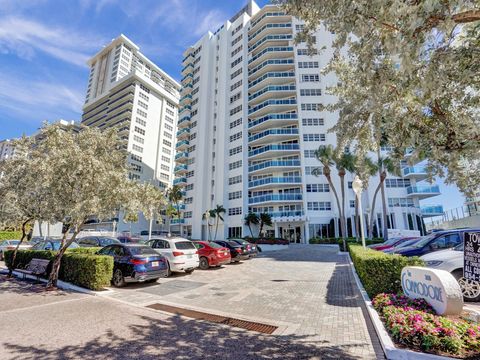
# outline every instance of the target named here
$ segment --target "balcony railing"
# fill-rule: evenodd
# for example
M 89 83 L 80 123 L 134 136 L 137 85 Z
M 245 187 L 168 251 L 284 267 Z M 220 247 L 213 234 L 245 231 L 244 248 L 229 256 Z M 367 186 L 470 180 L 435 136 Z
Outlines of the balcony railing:
M 249 181 L 248 185 L 251 189 L 251 187 L 255 187 L 263 185 L 274 184 L 298 184 L 302 183 L 302 178 L 300 177 L 267 177 L 269 178 L 264 178 L 251 181 Z
M 249 71 L 248 75 L 250 76 L 252 75 L 256 72 L 269 65 L 293 65 L 295 60 L 291 59 L 271 59 L 265 61 Z
M 267 12 L 257 19 L 251 23 L 251 28 L 253 28 L 266 17 L 279 16 L 286 16 L 286 13 L 283 11 L 279 11 L 277 12 Z
M 301 201 L 303 197 L 302 198 L 302 194 L 270 194 L 268 195 L 264 195 L 260 196 L 252 197 L 248 199 L 248 203 L 250 204 L 266 202 L 279 201 Z
M 178 219 L 173 219 L 171 220 L 171 224 L 185 224 L 185 219 L 181 218 L 181 219 L 176 218 Z
M 253 156 L 269 151 L 280 151 L 299 150 L 299 144 L 287 144 L 281 145 L 271 144 L 273 145 L 269 145 L 250 151 L 249 151 L 248 155 L 249 157 Z
M 179 113 L 181 113 L 187 110 L 190 111 L 191 111 L 192 107 L 189 105 L 187 105 L 183 107 L 179 110 Z
M 425 167 L 420 167 L 420 166 L 418 167 L 406 167 L 402 169 L 403 175 L 404 177 L 408 175 L 416 175 L 414 174 L 423 175 L 427 173 L 427 172 Z
M 275 120 L 294 120 L 298 119 L 298 114 L 296 113 L 281 113 L 279 114 L 270 114 L 255 120 L 248 123 L 248 128 L 251 128 L 262 123 L 266 121 Z
M 271 41 L 281 41 L 283 40 L 288 41 L 293 39 L 293 36 L 290 34 L 281 34 L 279 35 L 268 35 L 264 37 L 249 48 L 249 52 L 253 51 L 260 46 L 266 42 Z
M 272 24 L 267 24 L 262 27 L 259 29 L 254 33 L 250 35 L 249 35 L 248 39 L 249 41 L 253 39 L 259 34 L 265 30 L 268 29 L 279 28 L 283 29 L 288 28 L 292 28 L 292 24 L 290 23 L 270 23 Z
M 186 65 L 181 71 L 182 73 L 190 67 L 192 68 L 194 67 L 192 63 L 190 63 Z
M 421 207 L 421 211 L 422 215 L 431 215 L 429 216 L 436 215 L 441 215 L 444 213 L 443 206 L 441 205 L 436 205 L 432 206 L 423 206 Z
M 304 215 L 304 211 L 302 210 L 298 210 L 296 211 L 291 211 L 273 212 L 268 212 L 268 213 L 272 218 L 285 217 L 299 217 Z M 259 215 L 262 213 L 257 213 L 255 214 Z
M 411 186 L 407 187 L 407 194 L 431 194 L 440 193 L 440 190 L 438 185 L 431 186 L 425 185 L 421 186 Z
M 250 101 L 268 92 L 291 91 L 289 92 L 296 91 L 296 86 L 294 85 L 269 85 L 271 86 L 267 86 L 260 90 L 249 96 L 248 100 Z
M 286 160 L 282 161 L 268 161 L 258 164 L 250 166 L 249 167 L 247 171 L 252 172 L 266 168 L 273 167 L 300 167 L 301 165 L 300 160 Z
M 185 184 L 187 183 L 187 179 L 186 177 L 182 177 L 180 178 L 174 179 L 173 184 L 176 185 L 181 184 Z
M 175 160 L 178 160 L 182 158 L 188 158 L 188 153 L 186 152 L 181 152 L 177 154 L 176 153 Z
M 297 103 L 296 99 L 278 99 L 280 100 L 274 99 L 270 99 L 248 110 L 249 115 L 265 107 L 272 105 L 296 105 Z
M 176 147 L 177 149 L 184 146 L 188 146 L 189 145 L 189 141 L 187 140 L 181 140 L 183 141 L 179 141 L 176 145 Z
M 266 48 L 256 55 L 251 58 L 248 62 L 248 64 L 249 64 L 253 62 L 265 54 L 271 52 L 293 52 L 293 47 L 270 47 Z
M 188 165 L 184 164 L 179 165 L 175 166 L 174 171 L 175 172 L 183 171 L 187 171 L 188 169 Z
M 183 96 L 181 99 L 180 97 L 180 102 L 184 101 L 184 100 L 188 99 L 192 100 L 192 95 L 187 95 Z
M 287 71 L 289 72 L 269 72 L 263 75 L 257 79 L 249 83 L 248 86 L 250 88 L 260 83 L 266 79 L 271 78 L 293 78 L 295 77 L 295 73 L 291 71 Z
M 187 136 L 190 132 L 190 129 L 189 128 L 185 128 L 183 129 L 182 129 L 178 131 L 177 132 L 176 134 L 177 138 L 183 135 L 183 134 L 187 134 Z
M 248 141 L 251 142 L 269 135 L 296 135 L 300 134 L 298 128 L 288 128 L 286 129 L 272 129 L 266 130 L 257 134 L 253 135 L 248 138 Z

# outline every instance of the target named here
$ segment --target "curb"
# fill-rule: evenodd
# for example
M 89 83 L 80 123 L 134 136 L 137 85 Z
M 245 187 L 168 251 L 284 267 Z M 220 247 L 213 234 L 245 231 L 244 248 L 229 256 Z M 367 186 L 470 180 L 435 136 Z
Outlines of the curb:
M 94 296 L 98 296 L 105 295 L 108 293 L 112 293 L 115 291 L 108 289 L 101 291 L 96 291 L 84 288 L 64 281 L 58 280 L 57 283 L 57 287 L 63 290 L 68 290 L 86 294 Z M 38 278 L 35 276 L 30 275 L 17 272 L 16 270 L 11 273 L 18 278 L 24 278 L 39 281 L 43 283 L 47 283 L 48 279 Z M 8 270 L 4 268 L 0 268 L 0 273 L 8 274 Z
M 370 299 L 361 282 L 355 269 L 349 254 L 345 252 L 348 256 L 348 261 L 358 288 L 361 294 L 369 315 L 381 344 L 386 358 L 390 360 L 443 360 L 454 359 L 454 358 L 418 352 L 412 350 L 408 350 L 396 348 L 377 312 L 373 307 Z

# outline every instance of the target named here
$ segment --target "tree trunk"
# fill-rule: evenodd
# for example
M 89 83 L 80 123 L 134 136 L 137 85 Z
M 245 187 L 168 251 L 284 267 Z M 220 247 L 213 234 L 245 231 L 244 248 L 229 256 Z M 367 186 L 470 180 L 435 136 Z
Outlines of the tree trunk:
M 348 236 L 347 235 L 345 211 L 345 189 L 344 185 L 345 171 L 341 170 L 339 173 L 341 189 L 341 205 L 342 207 L 341 216 L 342 236 L 345 240 Z
M 250 223 L 248 225 L 249 230 L 251 234 L 252 240 L 254 238 L 252 229 Z
M 22 237 L 20 241 L 17 245 L 15 249 L 13 254 L 11 266 L 9 269 L 8 277 L 11 277 L 14 269 L 15 267 L 15 262 L 17 254 L 19 247 L 23 242 L 26 236 L 26 225 L 33 219 L 28 219 L 22 223 Z
M 337 206 L 338 210 L 339 208 L 341 223 L 342 221 L 342 213 L 341 215 L 342 208 L 340 207 L 340 203 L 338 195 L 336 190 L 333 184 L 330 174 L 330 170 L 328 167 L 324 166 L 323 171 L 324 174 L 327 179 L 327 181 L 329 184 L 329 186 L 333 193 L 336 200 Z M 346 241 L 344 237 L 343 239 L 343 246 L 345 250 L 346 248 Z M 342 224 L 341 225 L 343 228 Z
M 368 235 L 369 239 L 372 239 L 373 237 L 373 223 L 375 207 L 376 202 L 376 198 L 381 187 L 381 180 L 374 193 L 370 215 L 368 231 Z
M 358 201 L 358 197 L 359 196 L 355 195 L 355 228 L 356 238 L 356 242 L 359 242 L 359 231 L 360 233 L 359 226 L 359 212 Z
M 388 208 L 387 210 L 387 205 L 386 201 L 384 183 L 384 178 L 381 184 L 381 196 L 382 202 L 383 228 L 383 235 L 384 241 L 388 241 L 388 231 L 387 214 Z M 386 173 L 385 176 L 386 178 Z
M 73 234 L 70 240 L 66 241 L 67 234 L 69 233 L 70 227 L 68 227 L 62 238 L 61 246 L 58 252 L 53 261 L 52 268 L 47 285 L 47 289 L 53 289 L 57 287 L 57 283 L 58 279 L 61 260 L 64 254 L 68 248 L 75 240 L 80 231 L 81 226 L 76 226 Z

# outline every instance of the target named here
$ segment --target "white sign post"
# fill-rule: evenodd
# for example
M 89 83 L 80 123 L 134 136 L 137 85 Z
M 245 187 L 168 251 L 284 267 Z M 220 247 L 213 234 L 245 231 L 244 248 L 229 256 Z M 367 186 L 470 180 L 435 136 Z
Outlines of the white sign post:
M 440 315 L 456 315 L 460 314 L 463 308 L 463 297 L 461 289 L 455 278 L 447 271 L 422 267 L 403 267 L 401 276 L 402 288 L 405 294 L 409 297 L 414 299 L 421 298 L 425 299 L 434 309 Z

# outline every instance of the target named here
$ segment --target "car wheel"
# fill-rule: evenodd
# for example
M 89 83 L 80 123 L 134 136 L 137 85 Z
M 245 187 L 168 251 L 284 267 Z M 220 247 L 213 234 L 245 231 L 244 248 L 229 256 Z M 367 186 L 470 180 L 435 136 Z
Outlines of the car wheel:
M 206 257 L 201 257 L 200 259 L 199 268 L 203 270 L 205 270 L 209 269 L 209 265 L 208 260 Z
M 465 301 L 477 302 L 480 301 L 480 283 L 475 281 L 465 279 L 463 276 L 463 269 L 459 269 L 452 272 L 452 274 L 455 278 L 459 284 Z
M 171 271 L 169 262 L 167 262 L 167 272 L 166 277 L 170 277 L 172 275 L 172 271 Z
M 112 281 L 114 286 L 117 287 L 121 287 L 125 286 L 125 282 L 123 274 L 121 270 L 120 269 L 116 269 L 113 275 L 113 279 Z
M 194 271 L 194 269 L 187 269 L 189 270 L 185 270 L 186 274 L 192 274 Z

